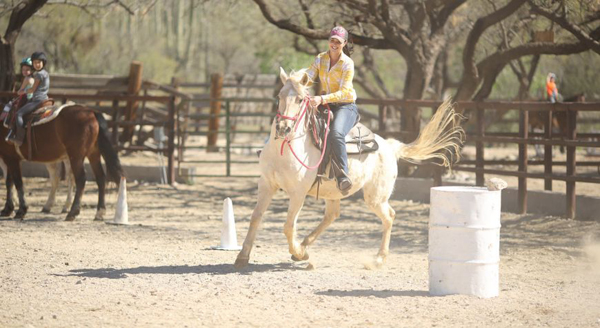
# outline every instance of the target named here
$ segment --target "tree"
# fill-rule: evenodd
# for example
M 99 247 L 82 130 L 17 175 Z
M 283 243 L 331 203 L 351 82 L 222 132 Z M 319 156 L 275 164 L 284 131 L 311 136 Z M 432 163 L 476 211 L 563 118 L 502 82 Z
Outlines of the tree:
M 22 28 L 26 21 L 30 18 L 42 7 L 46 4 L 48 0 L 33 0 L 29 1 L 22 1 L 12 8 L 9 8 L 7 3 L 4 4 L 3 12 L 11 12 L 7 28 L 4 35 L 0 39 L 0 91 L 10 91 L 13 87 L 16 77 L 14 70 L 15 65 L 14 56 L 14 47 Z
M 539 2 L 532 0 L 510 0 L 502 2 L 490 0 L 423 0 L 419 1 L 359 0 L 332 0 L 325 5 L 329 15 L 315 15 L 316 2 L 306 4 L 304 0 L 299 0 L 301 15 L 291 15 L 291 5 L 283 9 L 265 0 L 252 0 L 257 4 L 266 20 L 276 26 L 312 40 L 328 39 L 328 32 L 334 22 L 350 27 L 355 44 L 375 49 L 387 49 L 395 51 L 405 60 L 407 69 L 403 97 L 407 99 L 423 99 L 428 88 L 435 90 L 443 89 L 443 82 L 451 83 L 446 74 L 447 52 L 455 43 L 450 40 L 460 40 L 466 32 L 462 54 L 462 74 L 455 100 L 485 99 L 490 93 L 498 74 L 510 63 L 516 66 L 521 58 L 546 54 L 564 55 L 577 53 L 598 47 L 600 32 L 593 26 L 600 18 L 598 10 L 590 0 Z M 524 35 L 530 32 L 534 26 L 543 24 L 540 16 L 562 27 L 560 42 L 530 42 Z M 402 115 L 402 130 L 417 133 L 420 125 L 420 111 L 404 111 Z M 579 19 L 568 15 L 569 10 L 564 10 L 562 15 L 556 12 L 560 8 L 578 8 L 592 13 Z M 528 77 L 535 65 L 528 70 L 524 68 L 519 73 Z M 493 35 L 493 31 L 506 31 L 499 37 Z

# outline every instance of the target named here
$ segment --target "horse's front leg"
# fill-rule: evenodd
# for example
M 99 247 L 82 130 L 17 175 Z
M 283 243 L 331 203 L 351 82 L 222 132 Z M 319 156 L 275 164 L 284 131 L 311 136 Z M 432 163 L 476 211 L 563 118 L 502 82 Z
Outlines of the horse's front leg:
M 324 219 L 322 221 L 303 241 L 301 245 L 301 253 L 306 253 L 306 248 L 312 244 L 326 228 L 334 222 L 336 218 L 340 217 L 340 200 L 326 200 L 326 207 Z
M 250 253 L 259 227 L 264 213 L 268 207 L 277 188 L 271 185 L 266 179 L 261 177 L 258 184 L 258 198 L 257 203 L 253 211 L 248 232 L 244 241 L 242 249 L 238 255 L 234 265 L 237 269 L 242 268 L 248 265 Z
M 297 219 L 302 208 L 305 200 L 306 194 L 290 194 L 290 202 L 287 215 L 287 219 L 284 228 L 284 234 L 286 235 L 288 242 L 290 254 L 292 254 L 292 259 L 295 261 L 307 260 L 308 258 L 305 247 L 302 247 L 300 243 L 297 240 L 297 234 L 296 227 Z
M 25 194 L 22 178 L 21 168 L 18 162 L 16 165 L 9 166 L 9 171 L 11 172 L 12 178 L 16 187 L 19 201 L 19 208 L 15 215 L 15 219 L 23 219 L 26 214 L 28 210 L 28 207 L 24 196 Z
M 13 185 L 14 185 L 12 176 L 8 170 L 9 169 L 4 169 L 5 183 L 7 192 L 6 195 L 6 200 L 5 205 L 1 212 L 0 213 L 0 217 L 7 217 L 11 215 L 14 210 L 13 193 Z

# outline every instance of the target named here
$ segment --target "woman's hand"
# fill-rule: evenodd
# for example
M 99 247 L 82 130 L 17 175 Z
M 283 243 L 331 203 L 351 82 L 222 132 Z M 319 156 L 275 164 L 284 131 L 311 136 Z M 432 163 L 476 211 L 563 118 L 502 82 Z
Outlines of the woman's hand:
M 25 94 L 26 93 L 22 90 L 18 90 L 17 95 L 19 95 L 20 96 Z
M 312 107 L 316 107 L 323 103 L 322 98 L 321 96 L 317 96 L 313 97 L 310 97 L 310 103 Z

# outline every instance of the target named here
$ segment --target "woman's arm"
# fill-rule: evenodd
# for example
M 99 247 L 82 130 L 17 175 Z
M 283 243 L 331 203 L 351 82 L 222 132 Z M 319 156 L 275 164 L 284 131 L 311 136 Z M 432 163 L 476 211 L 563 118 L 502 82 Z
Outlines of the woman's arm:
M 352 62 L 348 62 L 343 69 L 340 85 L 340 89 L 338 91 L 322 96 L 323 103 L 351 103 L 355 101 L 354 96 L 354 91 L 352 82 L 354 74 L 354 66 Z
M 311 86 L 318 76 L 319 70 L 320 61 L 320 57 L 318 56 L 317 56 L 311 65 L 306 71 L 306 73 L 309 77 L 309 80 L 307 86 Z

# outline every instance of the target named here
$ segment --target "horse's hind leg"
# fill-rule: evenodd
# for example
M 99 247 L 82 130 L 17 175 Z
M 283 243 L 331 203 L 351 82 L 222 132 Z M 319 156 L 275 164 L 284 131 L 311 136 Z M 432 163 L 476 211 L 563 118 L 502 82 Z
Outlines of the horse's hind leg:
M 66 221 L 73 221 L 79 215 L 80 211 L 81 198 L 83 194 L 84 189 L 86 180 L 83 162 L 83 158 L 70 157 L 70 162 L 73 174 L 75 178 L 76 184 L 76 191 L 73 203 L 69 212 L 66 217 Z
M 67 183 L 67 197 L 64 205 L 62 209 L 61 213 L 67 213 L 68 209 L 71 205 L 73 200 L 74 178 L 69 161 L 65 160 L 64 162 L 63 160 L 65 171 L 65 176 Z
M 243 244 L 243 248 L 238 255 L 234 266 L 239 269 L 245 267 L 248 263 L 250 254 L 256 235 L 258 229 L 264 213 L 268 207 L 277 188 L 273 187 L 270 183 L 263 178 L 260 178 L 258 185 L 258 200 L 252 214 L 249 229 Z
M 61 162 L 54 163 L 49 163 L 45 165 L 49 174 L 49 179 L 51 183 L 51 189 L 46 203 L 42 209 L 42 213 L 50 213 L 53 206 L 55 202 L 55 198 L 57 189 L 59 188 L 60 176 L 59 170 Z
M 381 243 L 379 251 L 375 260 L 375 266 L 379 267 L 385 263 L 386 258 L 389 253 L 389 245 L 390 241 L 393 222 L 395 218 L 395 211 L 392 209 L 387 200 L 385 202 L 377 204 L 369 204 L 370 209 L 380 218 L 382 222 L 382 226 L 383 230 Z
M 301 245 L 301 252 L 306 257 L 308 256 L 306 248 L 312 244 L 328 226 L 332 224 L 340 215 L 340 200 L 327 200 L 326 203 L 325 215 L 322 221 L 304 240 Z
M 90 164 L 95 176 L 98 188 L 98 198 L 97 211 L 95 216 L 94 221 L 102 221 L 106 210 L 105 201 L 105 192 L 106 178 L 101 163 L 100 155 L 99 151 L 94 151 L 88 158 Z

